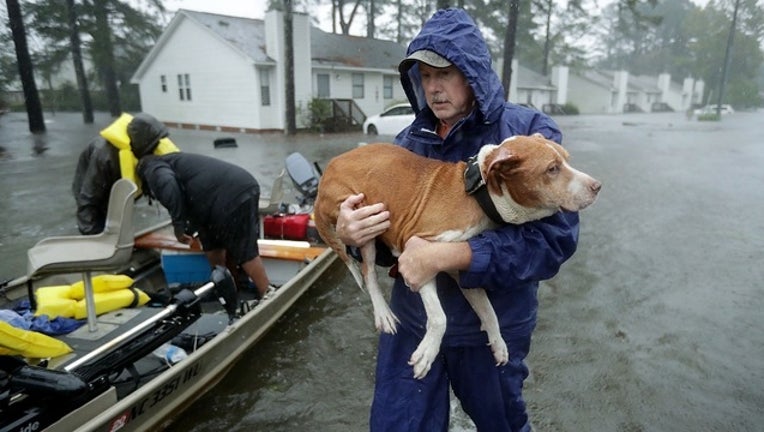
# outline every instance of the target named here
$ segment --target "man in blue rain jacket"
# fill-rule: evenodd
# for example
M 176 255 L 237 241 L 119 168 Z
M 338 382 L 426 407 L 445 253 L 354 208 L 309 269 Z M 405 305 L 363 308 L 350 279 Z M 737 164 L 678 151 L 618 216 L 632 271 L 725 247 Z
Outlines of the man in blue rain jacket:
M 538 307 L 537 293 L 539 281 L 551 278 L 575 251 L 578 237 L 578 213 L 560 212 L 545 219 L 520 225 L 509 225 L 477 235 L 466 242 L 432 243 L 415 237 L 408 242 L 397 263 L 399 274 L 395 281 L 390 301 L 392 310 L 400 320 L 398 334 L 380 336 L 375 388 L 370 421 L 371 431 L 447 431 L 449 422 L 449 385 L 480 432 L 530 431 L 531 427 L 521 389 L 529 371 L 523 359 L 528 355 Z M 561 142 L 561 134 L 553 120 L 543 113 L 506 102 L 501 82 L 491 66 L 491 57 L 484 39 L 472 19 L 461 9 L 440 10 L 429 20 L 408 47 L 407 56 L 399 66 L 403 88 L 416 114 L 415 121 L 395 138 L 396 143 L 418 154 L 445 161 L 463 161 L 476 154 L 483 144 L 498 144 L 512 135 L 528 135 L 538 132 L 557 142 Z M 440 353 L 423 380 L 414 379 L 408 359 L 425 333 L 426 315 L 417 289 L 437 273 L 438 293 L 447 317 L 447 326 Z M 346 244 L 360 246 L 387 229 L 389 215 L 382 203 L 363 206 L 363 194 L 349 197 L 341 206 L 337 227 L 340 237 Z M 478 318 L 460 291 L 456 282 L 441 271 L 458 269 L 461 288 L 485 288 L 499 319 L 503 336 L 509 347 L 510 362 L 497 367 Z

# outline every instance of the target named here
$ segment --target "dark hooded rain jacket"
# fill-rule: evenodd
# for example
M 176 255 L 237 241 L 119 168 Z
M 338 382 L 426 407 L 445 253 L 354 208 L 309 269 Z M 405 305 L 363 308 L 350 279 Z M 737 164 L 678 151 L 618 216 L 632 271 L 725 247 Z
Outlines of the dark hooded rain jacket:
M 97 234 L 103 231 L 106 217 L 111 186 L 121 177 L 118 148 L 99 135 L 90 142 L 80 155 L 72 186 L 72 191 L 77 207 L 77 221 L 79 232 L 86 235 Z M 168 130 L 163 124 L 150 115 L 144 114 L 136 114 L 128 125 L 128 134 L 131 138 L 131 147 L 137 158 L 154 150 L 160 139 L 168 136 Z

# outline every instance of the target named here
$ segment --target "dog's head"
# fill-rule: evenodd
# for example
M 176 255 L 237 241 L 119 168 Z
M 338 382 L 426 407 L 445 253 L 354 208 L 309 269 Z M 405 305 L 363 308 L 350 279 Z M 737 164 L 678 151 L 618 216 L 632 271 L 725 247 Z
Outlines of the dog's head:
M 569 154 L 563 147 L 537 133 L 531 136 L 516 136 L 508 138 L 499 145 L 480 155 L 481 172 L 494 201 L 507 201 L 507 195 L 518 205 L 526 209 L 542 211 L 543 216 L 550 215 L 560 210 L 579 211 L 594 203 L 602 184 L 590 176 L 573 168 L 568 164 Z M 498 204 L 496 209 L 502 210 Z

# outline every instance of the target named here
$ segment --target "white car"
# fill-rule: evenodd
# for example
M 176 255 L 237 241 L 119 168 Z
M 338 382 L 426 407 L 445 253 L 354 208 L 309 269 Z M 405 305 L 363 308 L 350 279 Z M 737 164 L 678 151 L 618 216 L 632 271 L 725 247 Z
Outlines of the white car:
M 708 105 L 695 111 L 695 115 L 716 114 L 717 104 L 711 104 L 713 105 Z M 722 114 L 729 114 L 734 113 L 734 109 L 730 105 L 726 104 L 722 104 L 720 112 Z
M 409 103 L 402 103 L 391 106 L 379 114 L 368 117 L 363 124 L 363 132 L 370 135 L 397 135 L 399 132 L 412 123 L 415 117 L 413 110 Z

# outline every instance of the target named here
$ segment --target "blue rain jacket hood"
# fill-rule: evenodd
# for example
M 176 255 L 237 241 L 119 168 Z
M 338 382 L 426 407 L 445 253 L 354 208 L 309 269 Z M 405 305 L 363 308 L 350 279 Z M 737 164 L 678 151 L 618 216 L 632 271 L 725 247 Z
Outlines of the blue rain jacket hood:
M 494 122 L 498 120 L 504 108 L 504 89 L 497 75 L 492 68 L 491 55 L 479 30 L 470 16 L 461 9 L 447 9 L 436 12 L 430 20 L 426 22 L 421 31 L 409 45 L 406 55 L 408 56 L 417 51 L 425 49 L 435 52 L 445 58 L 462 71 L 473 90 L 482 120 L 488 122 Z M 421 82 L 418 65 L 416 64 L 406 71 L 400 70 L 402 86 L 416 114 L 428 108 Z
M 395 143 L 420 155 L 451 162 L 464 161 L 476 154 L 484 144 L 497 144 L 514 135 L 530 135 L 537 132 L 561 144 L 562 136 L 555 122 L 544 113 L 505 101 L 503 87 L 496 73 L 492 70 L 490 53 L 474 21 L 462 9 L 447 9 L 436 12 L 408 47 L 407 56 L 418 50 L 426 49 L 435 52 L 448 60 L 463 72 L 475 95 L 476 106 L 468 116 L 456 122 L 444 139 L 436 133 L 437 119 L 427 105 L 417 63 L 401 73 L 401 83 L 416 114 L 414 121 L 395 138 Z M 498 229 L 486 231 L 468 240 L 473 254 L 469 270 L 459 272 L 459 284 L 465 288 L 485 288 L 497 314 L 505 339 L 530 336 L 536 322 L 538 281 L 553 278 L 562 264 L 575 252 L 578 236 L 578 213 L 561 212 L 541 220 L 519 225 L 509 224 Z M 449 346 L 486 344 L 487 339 L 476 316 L 452 278 L 443 273 L 437 276 L 438 292 L 448 320 L 443 345 Z M 395 282 L 391 299 L 391 307 L 403 326 L 419 336 L 423 336 L 426 324 L 426 315 L 419 295 L 406 288 L 400 276 Z M 510 356 L 520 355 L 510 346 Z M 405 60 L 399 69 L 405 69 Z

